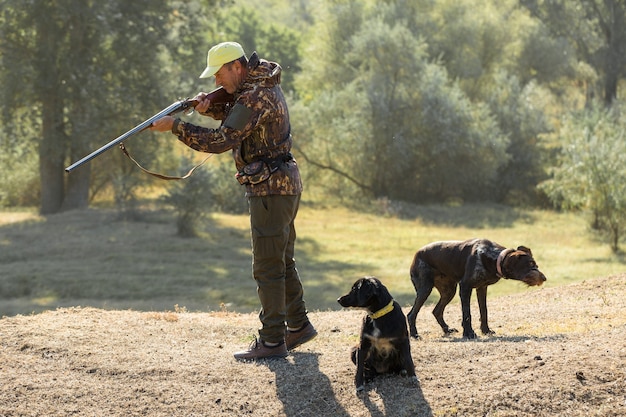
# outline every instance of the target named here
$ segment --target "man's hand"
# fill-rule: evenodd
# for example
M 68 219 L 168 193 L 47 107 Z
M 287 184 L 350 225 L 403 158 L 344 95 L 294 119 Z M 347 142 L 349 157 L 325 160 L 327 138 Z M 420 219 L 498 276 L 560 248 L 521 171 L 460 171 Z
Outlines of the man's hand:
M 199 92 L 192 100 L 198 101 L 197 102 L 199 103 L 195 106 L 195 110 L 199 113 L 201 114 L 207 111 L 210 106 L 211 102 L 207 97 L 207 93 L 203 92 Z
M 163 132 L 167 131 L 171 131 L 175 118 L 171 116 L 165 116 L 153 122 L 149 129 L 153 131 Z

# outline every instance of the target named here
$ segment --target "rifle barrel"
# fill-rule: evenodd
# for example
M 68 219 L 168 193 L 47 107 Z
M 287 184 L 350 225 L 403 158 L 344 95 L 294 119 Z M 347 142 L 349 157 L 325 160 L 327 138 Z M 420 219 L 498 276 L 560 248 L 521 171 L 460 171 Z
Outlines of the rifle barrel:
M 65 172 L 69 173 L 80 166 L 91 160 L 115 146 L 119 144 L 129 137 L 134 135 L 142 131 L 151 126 L 153 122 L 167 115 L 171 115 L 198 103 L 192 103 L 188 100 L 183 100 L 175 102 L 150 118 L 144 121 L 125 133 L 79 160 L 66 167 Z

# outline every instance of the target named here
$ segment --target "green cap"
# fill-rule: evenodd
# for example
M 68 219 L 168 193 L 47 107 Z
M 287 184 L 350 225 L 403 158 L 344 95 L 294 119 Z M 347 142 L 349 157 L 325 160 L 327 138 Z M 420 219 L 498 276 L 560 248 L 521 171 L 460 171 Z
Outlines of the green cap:
M 245 53 L 241 45 L 236 42 L 223 42 L 214 46 L 208 51 L 207 60 L 207 67 L 202 73 L 199 78 L 207 78 L 212 76 L 225 64 L 233 61 L 245 55 Z

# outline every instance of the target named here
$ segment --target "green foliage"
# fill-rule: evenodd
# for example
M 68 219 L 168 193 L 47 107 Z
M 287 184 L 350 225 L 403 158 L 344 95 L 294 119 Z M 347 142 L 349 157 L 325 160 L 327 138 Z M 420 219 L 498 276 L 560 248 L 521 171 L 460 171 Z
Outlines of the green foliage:
M 626 3 L 621 0 L 582 0 L 575 2 L 567 0 L 524 0 L 520 2 L 542 24 L 552 40 L 548 41 L 556 44 L 562 48 L 552 56 L 563 56 L 568 62 L 576 62 L 572 59 L 564 56 L 575 50 L 576 57 L 595 73 L 593 78 L 574 73 L 569 73 L 584 83 L 586 97 L 590 100 L 601 97 L 604 104 L 610 106 L 618 96 L 617 92 L 619 81 L 626 73 Z
M 161 202 L 173 208 L 176 214 L 177 234 L 182 237 L 197 237 L 207 217 L 211 212 L 216 211 L 241 214 L 247 210 L 247 202 L 244 196 L 243 187 L 237 182 L 232 174 L 233 166 L 232 160 L 222 161 L 213 159 L 211 164 L 206 164 L 194 171 L 192 175 L 184 180 L 169 182 L 166 195 L 161 198 Z M 190 157 L 182 156 L 179 170 L 186 171 L 194 164 Z
M 473 200 L 489 198 L 488 190 L 492 188 L 497 170 L 507 161 L 506 148 L 508 144 L 508 138 L 502 134 L 495 119 L 487 106 L 480 104 L 473 105 L 456 85 L 447 82 L 445 71 L 438 67 L 430 66 L 422 82 L 421 129 L 420 133 L 425 139 L 424 145 L 420 150 L 423 155 L 421 169 L 418 174 L 422 188 L 415 190 L 429 199 L 444 199 L 458 198 Z
M 40 192 L 38 174 L 38 162 L 37 155 L 32 149 L 37 146 L 34 138 L 37 126 L 29 125 L 28 121 L 31 115 L 26 112 L 16 112 L 14 118 L 10 124 L 11 128 L 0 131 L 0 188 L 0 207 L 7 207 L 24 206 L 33 207 L 37 206 Z
M 196 78 L 205 64 L 207 48 L 225 39 L 239 40 L 249 53 L 256 49 L 262 57 L 279 62 L 283 68 L 283 87 L 289 97 L 296 151 L 308 189 L 321 198 L 336 196 L 346 202 L 364 195 L 416 201 L 488 200 L 516 204 L 538 204 L 544 196 L 535 186 L 546 177 L 550 147 L 559 146 L 560 135 L 545 135 L 560 128 L 561 117 L 602 97 L 605 104 L 612 104 L 626 68 L 626 5 L 616 0 L 440 0 L 391 1 L 357 0 L 243 0 L 237 1 L 189 0 L 34 1 L 0 0 L 0 108 L 5 131 L 0 149 L 3 179 L 0 183 L 1 204 L 22 204 L 40 192 L 43 211 L 85 207 L 95 196 L 112 187 L 121 211 L 131 208 L 139 187 L 153 184 L 117 152 L 109 152 L 69 177 L 62 168 L 131 128 L 176 99 L 211 89 Z M 135 157 L 152 170 L 170 171 L 178 168 L 170 141 L 144 132 L 127 143 Z M 226 161 L 207 168 L 225 171 L 216 175 L 224 210 L 244 210 Z M 38 164 L 39 178 L 32 178 L 33 163 Z M 9 165 L 17 157 L 28 164 Z
M 207 170 L 197 169 L 191 176 L 184 180 L 174 181 L 168 189 L 168 193 L 161 199 L 165 204 L 173 207 L 176 214 L 177 234 L 181 237 L 198 237 L 198 228 L 209 213 L 209 209 L 212 201 L 211 188 L 212 175 Z M 181 165 L 185 170 L 185 167 L 191 166 L 192 161 L 184 156 L 181 160 Z
M 41 125 L 41 131 L 31 132 L 40 152 L 42 211 L 54 212 L 62 208 L 76 208 L 68 201 L 85 201 L 90 188 L 90 171 L 88 167 L 66 179 L 62 168 L 139 123 L 179 97 L 182 91 L 165 81 L 171 65 L 162 60 L 185 55 L 174 48 L 169 52 L 167 47 L 190 39 L 192 30 L 197 30 L 196 22 L 213 2 L 189 2 L 154 0 L 91 2 L 68 0 L 53 2 L 34 1 L 28 8 L 23 1 L 3 0 L 1 4 L 2 35 L 0 39 L 0 57 L 4 66 L 0 73 L 3 114 L 8 128 L 13 129 L 16 112 L 33 107 L 41 111 L 31 114 L 27 122 Z M 119 182 L 141 174 L 137 171 L 125 173 L 123 164 L 108 164 L 105 171 L 122 170 L 114 175 L 98 175 L 97 184 L 116 178 L 116 188 L 127 190 L 117 196 L 132 195 L 128 191 L 139 182 L 131 181 L 123 186 Z M 134 155 L 143 161 L 157 159 L 157 141 L 146 141 L 134 149 Z M 169 40 L 167 35 L 176 29 L 179 38 Z M 162 158 L 168 152 L 161 148 L 158 153 Z
M 206 167 L 211 179 L 210 183 L 211 203 L 212 210 L 227 213 L 240 214 L 247 213 L 248 209 L 247 199 L 245 197 L 245 187 L 240 184 L 235 178 L 235 167 L 232 159 L 229 156 L 224 158 L 217 158 L 213 159 L 212 164 Z
M 576 54 L 573 46 L 565 37 L 551 37 L 546 27 L 538 22 L 533 25 L 528 27 L 522 49 L 518 59 L 519 76 L 527 82 L 531 80 L 535 80 L 546 85 L 550 85 L 555 88 L 559 85 L 558 81 L 563 78 L 576 76 Z
M 307 33 L 303 38 L 304 44 L 303 66 L 306 70 L 297 76 L 297 89 L 305 104 L 316 95 L 324 91 L 336 89 L 340 90 L 351 82 L 354 73 L 351 67 L 346 67 L 345 56 L 351 49 L 351 40 L 356 32 L 360 30 L 364 16 L 364 8 L 363 1 L 353 1 L 338 0 L 334 1 L 320 2 L 315 10 L 314 21 Z
M 32 153 L 27 149 L 16 149 L 11 153 L 0 153 L 0 176 L 3 182 L 0 188 L 0 207 L 29 207 L 37 205 L 39 194 L 37 171 L 37 162 Z
M 497 181 L 490 187 L 496 200 L 503 201 L 514 205 L 535 204 L 541 199 L 541 195 L 536 189 L 536 185 L 547 177 L 545 166 L 548 158 L 544 156 L 545 148 L 539 140 L 540 135 L 549 131 L 551 126 L 545 111 L 549 104 L 544 101 L 549 96 L 545 90 L 535 82 L 522 84 L 519 78 L 503 71 L 495 74 L 495 82 L 486 89 L 487 103 L 497 122 L 499 130 L 506 133 L 509 143 L 506 151 L 508 160 L 500 166 L 496 173 Z
M 589 210 L 592 214 L 591 226 L 605 233 L 614 252 L 619 251 L 619 241 L 626 226 L 626 141 L 624 135 L 626 120 L 621 106 L 615 106 L 609 111 L 596 107 L 566 116 L 559 134 L 559 139 L 562 144 L 559 165 L 552 170 L 553 178 L 540 185 L 556 205 L 569 209 Z
M 283 69 L 281 80 L 282 88 L 286 91 L 293 90 L 294 76 L 301 70 L 300 61 L 300 36 L 298 32 L 279 22 L 263 22 L 261 15 L 254 8 L 234 7 L 223 10 L 220 22 L 219 31 L 211 43 L 233 40 L 241 43 L 249 58 L 253 51 L 257 51 L 260 57 L 279 63 Z
M 551 126 L 546 114 L 550 92 L 536 82 L 537 76 L 544 80 L 561 77 L 562 73 L 555 74 L 552 68 L 545 68 L 550 74 L 538 74 L 540 70 L 533 68 L 521 58 L 528 45 L 537 41 L 529 37 L 528 32 L 537 26 L 524 9 L 520 9 L 516 1 L 503 1 L 464 0 L 456 1 L 420 2 L 420 13 L 416 23 L 416 30 L 427 44 L 429 56 L 438 58 L 437 62 L 446 69 L 449 78 L 456 81 L 456 87 L 462 91 L 455 95 L 469 102 L 463 106 L 473 109 L 474 114 L 483 114 L 474 125 L 479 135 L 496 137 L 484 141 L 506 146 L 505 156 L 497 154 L 502 150 L 494 149 L 489 152 L 499 160 L 482 167 L 479 158 L 477 164 L 467 163 L 475 158 L 450 160 L 450 165 L 460 165 L 466 168 L 463 178 L 482 168 L 483 173 L 460 187 L 487 190 L 484 195 L 454 192 L 458 196 L 464 198 L 482 198 L 515 204 L 536 203 L 539 197 L 535 191 L 536 184 L 544 178 L 543 144 L 537 140 L 537 136 L 550 130 Z M 554 65 L 566 66 L 570 62 L 551 50 Z M 463 142 L 460 137 L 455 144 L 450 141 L 442 146 L 453 147 Z M 422 83 L 426 89 L 431 89 L 428 83 Z
M 309 158 L 324 161 L 324 165 L 345 173 L 349 172 L 359 179 L 359 189 L 374 195 L 419 202 L 456 198 L 479 199 L 487 196 L 497 171 L 508 159 L 505 152 L 508 142 L 486 104 L 471 102 L 458 83 L 452 82 L 441 62 L 429 62 L 426 43 L 409 29 L 412 23 L 400 18 L 403 9 L 395 3 L 378 5 L 364 11 L 361 19 L 353 19 L 357 5 L 338 2 L 332 5 L 334 19 L 329 24 L 329 32 L 340 31 L 348 36 L 340 46 L 332 43 L 307 60 L 307 68 L 315 68 L 310 76 L 302 75 L 301 85 L 304 90 L 319 78 L 317 94 L 303 95 L 305 110 L 299 108 L 295 132 L 313 140 L 302 148 Z M 318 55 L 331 57 L 329 65 L 315 66 Z M 338 67 L 344 72 L 333 79 Z M 308 119 L 301 123 L 300 116 Z M 316 48 L 323 47 L 315 41 Z

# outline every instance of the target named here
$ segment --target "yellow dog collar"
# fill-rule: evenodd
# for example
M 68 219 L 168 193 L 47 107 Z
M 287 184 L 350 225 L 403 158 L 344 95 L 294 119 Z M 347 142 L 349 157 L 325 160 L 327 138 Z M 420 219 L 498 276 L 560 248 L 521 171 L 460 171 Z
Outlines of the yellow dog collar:
M 392 311 L 394 307 L 394 300 L 392 299 L 389 303 L 388 305 L 374 313 L 372 313 L 369 315 L 371 319 L 377 319 L 384 316 L 385 315 Z

